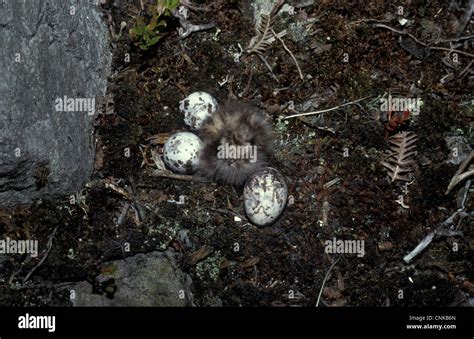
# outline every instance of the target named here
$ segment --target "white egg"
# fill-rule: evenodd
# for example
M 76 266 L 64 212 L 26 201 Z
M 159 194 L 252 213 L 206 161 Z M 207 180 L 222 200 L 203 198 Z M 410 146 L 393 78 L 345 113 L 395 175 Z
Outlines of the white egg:
M 199 130 L 200 127 L 204 120 L 211 115 L 217 110 L 218 104 L 216 100 L 208 93 L 199 91 L 191 94 L 181 101 L 180 100 L 179 107 L 180 111 L 184 113 L 184 120 L 185 124 L 195 130 Z
M 182 174 L 191 174 L 196 171 L 198 165 L 199 153 L 202 147 L 202 142 L 198 136 L 189 132 L 179 132 L 174 134 L 168 139 L 164 145 L 163 158 L 166 165 L 174 172 Z
M 288 189 L 283 176 L 275 169 L 270 167 L 266 167 L 261 170 L 248 179 L 244 188 L 244 205 L 245 211 L 250 221 L 257 226 L 265 226 L 270 224 L 276 220 L 281 214 L 286 206 L 288 195 Z

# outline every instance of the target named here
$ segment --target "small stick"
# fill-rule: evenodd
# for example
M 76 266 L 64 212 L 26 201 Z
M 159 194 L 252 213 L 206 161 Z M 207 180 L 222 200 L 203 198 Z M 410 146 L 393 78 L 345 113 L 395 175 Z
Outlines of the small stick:
M 123 222 L 128 212 L 131 205 L 129 202 L 126 202 L 120 215 L 117 221 L 117 225 L 121 225 Z
M 372 96 L 368 96 L 357 100 L 342 104 L 338 106 L 328 109 L 317 111 L 304 113 L 300 113 L 288 116 L 283 118 L 283 120 L 284 120 L 297 117 L 312 115 L 319 114 L 331 111 L 336 110 L 343 107 L 354 104 L 367 99 L 371 97 Z
M 273 32 L 274 37 L 278 39 L 281 43 L 282 44 L 284 49 L 288 52 L 294 61 L 297 67 L 301 80 L 304 80 L 304 77 L 298 62 L 297 60 L 291 51 L 285 44 L 278 34 L 277 35 L 273 29 L 271 29 L 272 34 Z
M 409 36 L 411 38 L 416 42 L 419 44 L 432 50 L 440 50 L 462 54 L 467 56 L 474 57 L 474 54 L 455 49 L 452 49 L 444 47 L 431 47 L 426 43 L 422 41 L 421 41 L 413 35 L 404 31 L 401 31 L 384 24 L 375 24 L 374 27 L 386 28 L 387 29 L 398 34 L 403 35 Z
M 239 96 L 241 97 L 245 95 L 248 92 L 251 85 L 251 81 L 253 76 L 253 69 L 251 69 L 249 78 L 246 86 L 242 92 L 241 92 Z
M 432 242 L 436 233 L 432 232 L 429 235 L 424 238 L 423 239 L 410 253 L 403 258 L 404 262 L 408 264 Z
M 474 12 L 474 0 L 470 0 L 465 12 L 462 18 L 458 28 L 458 35 L 462 34 L 470 20 L 470 19 Z
M 132 201 L 134 200 L 132 195 L 124 189 L 113 184 L 109 182 L 105 182 L 105 187 L 110 189 L 116 192 L 121 195 L 125 198 L 130 201 Z
M 25 283 L 36 270 L 38 268 L 44 263 L 50 252 L 52 248 L 52 246 L 53 238 L 56 233 L 58 229 L 58 226 L 56 226 L 56 227 L 53 231 L 48 240 L 47 246 L 47 250 L 45 254 L 40 261 L 27 275 L 23 280 L 23 283 Z
M 204 178 L 190 175 L 185 175 L 177 174 L 167 171 L 154 170 L 151 174 L 153 176 L 166 178 L 180 180 L 186 181 L 190 181 L 204 183 L 208 183 L 213 182 Z
M 206 182 L 212 182 L 204 178 L 188 175 L 175 174 L 167 169 L 164 163 L 156 150 L 151 149 L 152 160 L 154 161 L 157 168 L 151 174 L 152 176 L 163 177 L 167 178 L 187 181 Z
M 433 43 L 436 44 L 440 43 L 455 42 L 460 42 L 458 41 L 473 39 L 474 37 L 474 35 L 469 35 L 471 36 L 463 36 L 458 38 L 446 39 L 442 39 L 435 42 Z
M 242 220 L 246 220 L 248 219 L 244 216 L 238 213 L 231 210 L 221 209 L 211 208 L 211 210 L 221 213 L 229 215 L 237 216 L 238 217 Z
M 466 75 L 468 71 L 474 62 L 472 59 L 471 62 L 460 72 L 459 76 L 462 78 Z
M 374 27 L 384 28 L 401 35 L 405 35 L 408 36 L 421 45 L 425 47 L 428 47 L 428 45 L 418 39 L 413 35 L 404 31 L 401 31 L 384 24 L 375 24 Z
M 336 178 L 328 182 L 323 185 L 324 188 L 327 189 L 331 187 L 341 181 L 341 179 L 340 178 Z
M 452 215 L 438 226 L 435 230 L 431 232 L 416 246 L 414 250 L 413 250 L 402 259 L 408 264 L 418 255 L 430 245 L 433 240 L 442 236 L 447 236 L 460 235 L 460 232 L 456 231 L 453 231 L 449 229 L 452 225 L 455 217 L 459 214 L 463 217 L 466 216 L 470 216 L 470 214 L 464 212 L 463 208 L 459 209 Z
M 323 280 L 321 287 L 316 304 L 316 307 L 318 307 L 322 293 L 324 286 L 328 278 L 330 273 L 334 266 L 335 266 L 342 256 L 341 254 L 332 264 L 326 274 L 324 279 Z
M 447 48 L 443 47 L 429 47 L 430 49 L 435 50 L 440 50 L 447 51 L 451 53 L 452 52 L 465 55 L 467 56 L 474 57 L 474 54 L 473 54 L 466 52 L 460 50 Z
M 271 67 L 266 60 L 260 53 L 256 53 L 256 54 L 266 66 L 269 70 L 272 76 L 277 83 L 279 83 L 279 82 L 274 73 L 273 72 L 272 68 Z
M 460 208 L 464 208 L 467 198 L 471 184 L 471 180 L 467 180 L 465 185 L 464 187 L 464 191 L 463 196 L 461 200 L 459 205 L 457 206 Z
M 474 158 L 474 149 L 469 155 L 461 164 L 451 180 L 445 193 L 446 195 L 460 182 L 465 178 L 466 178 L 470 175 L 474 174 L 474 169 L 470 170 L 470 168 L 467 172 L 463 173 L 463 171 L 467 168 L 469 164 Z
M 215 4 L 210 3 L 212 4 L 205 6 L 197 6 L 192 3 L 188 0 L 181 0 L 181 5 L 182 5 L 189 8 L 190 9 L 196 11 L 200 11 L 207 12 L 211 11 L 211 7 Z

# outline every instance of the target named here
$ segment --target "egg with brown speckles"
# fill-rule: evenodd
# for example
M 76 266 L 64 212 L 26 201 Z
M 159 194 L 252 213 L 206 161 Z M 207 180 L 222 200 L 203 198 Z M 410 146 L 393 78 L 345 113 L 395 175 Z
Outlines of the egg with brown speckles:
M 181 174 L 191 174 L 195 172 L 198 166 L 199 156 L 202 146 L 202 142 L 198 136 L 189 132 L 179 132 L 174 134 L 168 139 L 164 145 L 163 155 L 163 159 L 165 163 L 173 172 Z
M 251 222 L 258 226 L 268 226 L 277 220 L 284 210 L 288 199 L 288 189 L 283 176 L 276 169 L 269 167 L 265 167 L 249 178 L 244 187 L 244 206 L 246 214 Z
M 179 107 L 180 111 L 184 113 L 184 123 L 194 130 L 199 130 L 204 120 L 210 116 L 217 110 L 218 106 L 216 99 L 212 97 L 209 93 L 199 91 L 193 93 L 189 95 L 179 103 Z

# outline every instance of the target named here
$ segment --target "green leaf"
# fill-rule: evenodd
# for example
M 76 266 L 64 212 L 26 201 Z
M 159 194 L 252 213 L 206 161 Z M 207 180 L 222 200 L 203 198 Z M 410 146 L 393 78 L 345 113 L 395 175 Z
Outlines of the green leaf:
M 169 10 L 173 10 L 173 9 L 177 8 L 180 2 L 180 0 L 167 0 L 167 7 Z
M 131 29 L 132 35 L 139 37 L 143 35 L 146 29 L 146 26 L 143 24 L 138 24 L 136 27 Z
M 169 15 L 170 15 L 170 11 L 178 7 L 178 6 L 180 2 L 179 0 L 157 0 L 156 5 L 156 11 L 159 16 L 164 15 L 162 14 Z
M 164 20 L 162 20 L 158 22 L 156 26 L 159 27 L 165 27 L 167 26 L 167 22 Z
M 147 29 L 150 31 L 154 31 L 154 30 L 156 27 L 157 26 L 158 16 L 154 15 L 156 16 L 153 16 L 150 22 L 147 26 Z
M 150 40 L 150 33 L 149 31 L 145 31 L 145 32 L 142 37 L 143 40 L 148 41 Z
M 151 46 L 157 43 L 161 38 L 161 37 L 162 36 L 158 35 L 156 36 L 149 41 L 148 45 Z

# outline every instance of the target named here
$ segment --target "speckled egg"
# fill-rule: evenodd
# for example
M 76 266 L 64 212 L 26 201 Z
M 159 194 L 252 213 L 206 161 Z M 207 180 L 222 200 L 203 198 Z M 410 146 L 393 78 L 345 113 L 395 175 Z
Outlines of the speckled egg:
M 266 167 L 261 170 L 248 179 L 244 188 L 244 205 L 245 211 L 250 221 L 257 226 L 266 226 L 274 222 L 282 213 L 286 205 L 288 196 L 288 189 L 283 176 L 275 169 L 270 167 Z
M 205 92 L 199 91 L 191 94 L 181 101 L 180 100 L 179 107 L 180 111 L 184 113 L 184 123 L 194 130 L 199 130 L 200 127 L 203 121 L 217 110 L 218 104 L 216 100 L 209 94 Z
M 189 132 L 180 132 L 174 134 L 168 139 L 164 145 L 163 158 L 166 165 L 174 172 L 181 174 L 191 174 L 196 171 L 198 165 L 199 153 L 202 147 L 202 142 L 198 136 Z

